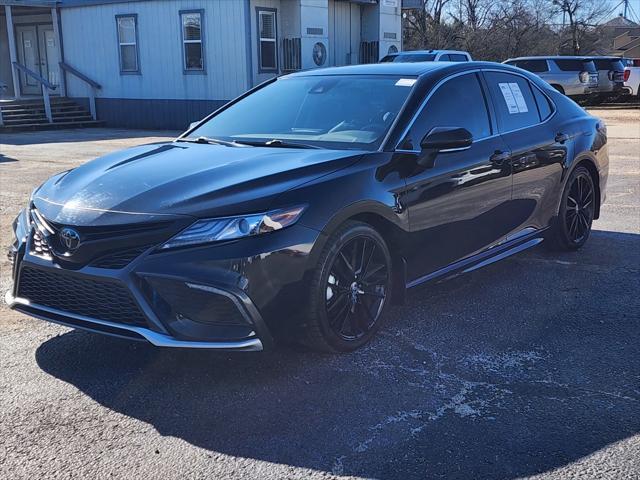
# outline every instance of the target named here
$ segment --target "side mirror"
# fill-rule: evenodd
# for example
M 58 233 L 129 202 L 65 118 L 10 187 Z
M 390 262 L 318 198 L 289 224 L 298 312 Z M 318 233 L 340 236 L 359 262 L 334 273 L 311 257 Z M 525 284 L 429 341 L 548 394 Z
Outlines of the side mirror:
M 438 151 L 467 148 L 472 144 L 473 139 L 472 135 L 467 129 L 458 127 L 435 127 L 425 135 L 421 142 L 421 147 L 423 150 Z

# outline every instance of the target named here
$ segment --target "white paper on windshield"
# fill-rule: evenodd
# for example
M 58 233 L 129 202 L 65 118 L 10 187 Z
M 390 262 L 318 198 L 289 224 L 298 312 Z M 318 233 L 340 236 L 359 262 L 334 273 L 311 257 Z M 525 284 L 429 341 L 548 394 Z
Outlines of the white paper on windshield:
M 509 112 L 511 114 L 519 113 L 519 109 L 511 89 L 508 83 L 498 83 L 499 87 L 501 91 Z
M 509 86 L 515 99 L 516 104 L 520 113 L 524 113 L 528 112 L 528 108 L 524 97 L 518 84 L 516 83 L 509 83 Z
M 413 86 L 416 82 L 416 79 L 405 78 L 401 78 L 394 84 L 397 86 L 402 86 L 409 87 Z

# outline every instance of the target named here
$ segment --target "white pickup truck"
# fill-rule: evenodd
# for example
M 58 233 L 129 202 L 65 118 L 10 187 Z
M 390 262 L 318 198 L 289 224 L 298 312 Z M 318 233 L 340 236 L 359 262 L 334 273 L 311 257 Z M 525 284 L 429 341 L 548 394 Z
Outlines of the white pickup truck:
M 623 58 L 622 61 L 625 66 L 624 79 L 624 87 L 629 90 L 631 95 L 635 97 L 640 98 L 640 59 L 635 59 Z

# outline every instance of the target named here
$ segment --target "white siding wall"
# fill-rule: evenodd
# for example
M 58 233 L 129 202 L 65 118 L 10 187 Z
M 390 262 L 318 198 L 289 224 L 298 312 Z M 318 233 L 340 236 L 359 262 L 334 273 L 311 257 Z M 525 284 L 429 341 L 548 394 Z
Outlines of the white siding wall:
M 246 6 L 244 0 L 156 0 L 144 2 L 131 2 L 62 9 L 61 15 L 65 61 L 103 86 L 98 96 L 108 98 L 221 100 L 234 98 L 249 88 L 246 53 L 245 16 Z M 184 74 L 179 10 L 204 9 L 203 24 L 206 74 Z M 140 75 L 120 74 L 115 15 L 137 13 Z M 68 96 L 87 96 L 88 91 L 83 83 L 68 75 Z

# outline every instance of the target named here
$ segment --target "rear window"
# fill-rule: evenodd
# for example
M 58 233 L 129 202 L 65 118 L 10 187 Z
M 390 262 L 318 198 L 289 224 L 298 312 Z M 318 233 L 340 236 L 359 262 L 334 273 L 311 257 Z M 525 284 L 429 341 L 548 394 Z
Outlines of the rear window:
M 537 72 L 535 73 L 544 72 L 548 72 L 548 65 L 546 60 L 522 60 L 511 63 L 514 65 L 530 72 Z
M 504 133 L 538 124 L 540 121 L 539 109 L 530 85 L 528 81 L 520 76 L 501 72 L 485 72 L 485 77 L 492 95 L 497 112 L 498 124 L 501 132 Z M 544 104 L 540 105 L 544 110 Z
M 460 54 L 449 54 L 450 60 L 456 62 L 463 62 L 468 61 L 468 59 L 466 55 Z
M 593 61 L 595 65 L 598 70 L 611 70 L 620 71 L 624 70 L 624 66 L 621 60 L 615 59 L 594 59 Z
M 588 60 L 572 59 L 556 59 L 555 62 L 560 70 L 565 71 L 586 71 L 594 73 L 598 71 L 597 70 L 593 61 Z
M 413 62 L 434 61 L 436 54 L 400 54 L 387 59 L 388 60 L 383 59 L 383 61 L 388 62 L 407 62 L 411 63 Z

